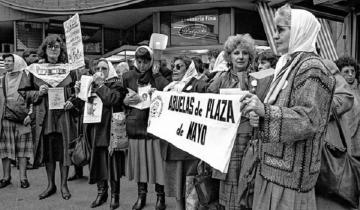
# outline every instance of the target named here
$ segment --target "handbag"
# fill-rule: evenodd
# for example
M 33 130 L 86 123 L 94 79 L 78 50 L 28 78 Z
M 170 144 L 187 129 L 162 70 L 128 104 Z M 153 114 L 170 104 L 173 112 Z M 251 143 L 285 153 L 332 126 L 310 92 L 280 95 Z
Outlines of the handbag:
M 350 155 L 347 151 L 347 145 L 344 134 L 342 129 L 335 109 L 333 107 L 332 113 L 339 131 L 340 139 L 345 148 L 340 148 L 327 142 L 323 146 L 321 154 L 321 162 L 320 173 L 315 188 L 317 193 L 320 193 L 325 196 L 335 199 L 344 204 L 349 205 L 354 208 L 357 208 L 359 204 L 359 193 L 360 161 Z
M 126 134 L 126 130 L 125 113 L 123 112 L 119 112 L 117 113 L 113 113 L 112 115 L 111 124 L 110 147 L 116 151 L 117 150 L 125 149 L 128 148 L 129 142 L 128 138 Z
M 195 188 L 198 195 L 199 203 L 203 206 L 207 206 L 213 202 L 218 200 L 219 198 L 219 191 L 220 181 L 212 178 L 212 172 L 211 167 L 206 164 L 205 162 L 201 161 L 200 161 L 198 165 L 198 175 L 195 176 L 194 181 Z
M 250 140 L 250 141 L 245 150 L 245 154 L 243 158 L 240 172 L 238 184 L 237 203 L 239 203 L 241 207 L 241 209 L 252 209 L 254 195 L 255 179 L 258 166 L 260 162 L 257 151 L 257 146 L 258 140 L 256 139 L 254 140 Z
M 70 158 L 73 164 L 80 167 L 85 165 L 89 163 L 90 162 L 91 154 L 91 148 L 89 143 L 83 134 L 82 124 L 82 120 L 78 118 L 78 137 L 77 137 L 69 142 Z
M 12 101 L 14 100 L 8 101 L 7 98 L 5 82 L 5 75 L 2 79 L 3 88 L 3 92 L 5 100 L 5 107 L 3 117 L 8 120 L 14 122 L 21 123 L 22 125 L 25 119 L 28 115 L 29 110 L 28 110 L 24 101 Z
M 79 136 L 70 142 L 70 144 L 75 144 L 75 146 L 73 150 L 71 151 L 71 155 L 70 157 L 73 164 L 80 167 L 81 166 L 83 166 L 89 163 L 90 162 L 91 154 L 91 149 L 89 144 L 85 138 L 86 137 L 82 134 L 79 135 Z

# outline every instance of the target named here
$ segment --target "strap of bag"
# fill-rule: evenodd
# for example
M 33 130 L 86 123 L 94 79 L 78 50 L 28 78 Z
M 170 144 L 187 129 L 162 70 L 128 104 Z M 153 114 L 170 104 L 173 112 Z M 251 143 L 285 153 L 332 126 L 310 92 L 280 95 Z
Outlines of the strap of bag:
M 337 114 L 336 109 L 333 105 L 332 108 L 332 113 L 338 128 L 339 133 L 340 137 L 341 140 L 343 145 L 345 148 L 346 149 L 347 149 L 347 145 L 344 133 L 340 123 L 339 118 Z
M 5 83 L 6 79 L 5 80 L 6 75 L 6 73 L 2 78 L 3 92 L 5 100 L 5 105 L 7 102 L 6 87 Z

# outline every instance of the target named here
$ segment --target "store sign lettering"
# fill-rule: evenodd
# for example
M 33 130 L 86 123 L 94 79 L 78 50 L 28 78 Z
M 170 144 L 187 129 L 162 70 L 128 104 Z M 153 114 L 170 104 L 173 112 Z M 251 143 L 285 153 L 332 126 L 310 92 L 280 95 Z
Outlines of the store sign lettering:
M 189 39 L 197 39 L 202 38 L 208 35 L 209 34 L 209 30 L 207 26 L 203 24 L 192 24 L 190 25 L 186 25 L 181 28 L 180 28 L 179 32 L 178 32 L 181 37 Z

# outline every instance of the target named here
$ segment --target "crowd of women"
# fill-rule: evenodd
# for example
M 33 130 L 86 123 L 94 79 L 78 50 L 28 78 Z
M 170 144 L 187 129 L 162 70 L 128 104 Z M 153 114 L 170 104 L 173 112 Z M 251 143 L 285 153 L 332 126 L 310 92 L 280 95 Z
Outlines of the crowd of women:
M 171 70 L 154 58 L 153 50 L 146 46 L 139 46 L 135 53 L 135 66 L 130 68 L 125 62 L 116 67 L 105 59 L 99 59 L 93 71 L 81 70 L 72 71 L 56 86 L 64 88 L 66 102 L 62 110 L 49 110 L 48 95 L 49 85 L 27 69 L 27 64 L 22 58 L 14 54 L 4 55 L 6 74 L 1 80 L 0 112 L 1 122 L 0 155 L 3 167 L 3 177 L 0 181 L 0 189 L 11 184 L 10 160 L 19 160 L 21 188 L 30 187 L 27 177 L 26 166 L 28 159 L 34 160 L 34 166 L 46 165 L 47 185 L 44 191 L 39 195 L 39 199 L 44 199 L 54 194 L 57 190 L 55 183 L 56 162 L 59 162 L 61 181 L 60 191 L 63 199 L 68 200 L 72 196 L 67 184 L 69 167 L 72 163 L 70 157 L 69 142 L 83 133 L 91 148 L 89 184 L 97 184 L 98 193 L 95 200 L 90 204 L 92 208 L 99 206 L 107 201 L 109 184 L 111 197 L 110 209 L 119 208 L 120 178 L 124 176 L 137 183 L 138 197 L 133 206 L 133 210 L 143 209 L 147 201 L 148 184 L 154 184 L 157 197 L 155 208 L 159 210 L 166 209 L 165 196 L 176 198 L 176 209 L 217 209 L 236 210 L 243 209 L 266 210 L 307 210 L 322 209 L 338 205 L 337 209 L 352 209 L 345 205 L 314 190 L 320 171 L 321 144 L 326 141 L 330 142 L 334 139 L 330 110 L 334 106 L 348 137 L 349 153 L 355 157 L 360 156 L 360 107 L 360 89 L 357 63 L 351 57 L 341 57 L 335 63 L 321 58 L 321 49 L 316 49 L 316 41 L 321 25 L 309 11 L 290 8 L 287 4 L 278 10 L 275 17 L 276 29 L 275 40 L 280 59 L 268 51 L 257 54 L 254 41 L 249 34 L 229 36 L 221 53 L 211 50 L 209 55 L 210 65 L 203 64 L 201 58 L 182 56 L 174 58 Z M 199 196 L 191 192 L 200 164 L 211 168 L 197 158 L 146 132 L 149 110 L 133 108 L 142 100 L 137 92 L 139 88 L 150 84 L 153 90 L 220 94 L 220 89 L 237 88 L 250 91 L 240 99 L 242 116 L 231 155 L 229 167 L 226 175 L 212 168 L 212 179 L 219 181 L 218 199 L 207 205 L 199 202 Z M 82 124 L 84 102 L 76 96 L 79 92 L 81 75 L 93 75 L 92 91 L 103 103 L 101 123 Z M 50 35 L 45 39 L 38 52 L 40 63 L 61 64 L 67 63 L 65 43 L 58 35 Z M 253 179 L 252 194 L 245 203 L 240 195 L 243 190 L 240 175 L 248 163 L 244 157 L 250 143 L 256 144 L 259 161 Z M 110 141 L 110 133 L 113 113 L 124 112 L 126 116 L 126 134 L 129 140 L 128 149 L 116 149 Z M 270 69 L 274 72 L 258 81 L 254 85 L 251 73 Z M 77 167 L 71 180 L 82 176 L 82 169 Z M 334 141 L 335 145 L 342 142 Z

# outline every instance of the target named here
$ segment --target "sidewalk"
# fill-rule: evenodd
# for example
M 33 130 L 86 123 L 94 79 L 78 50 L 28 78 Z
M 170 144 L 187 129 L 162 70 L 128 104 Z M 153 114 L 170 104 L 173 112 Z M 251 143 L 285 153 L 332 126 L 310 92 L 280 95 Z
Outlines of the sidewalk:
M 0 190 L 0 210 L 80 210 L 91 209 L 90 205 L 97 195 L 96 185 L 89 185 L 87 179 L 72 181 L 68 183 L 70 191 L 72 195 L 71 199 L 67 201 L 62 199 L 60 192 L 60 176 L 57 165 L 56 178 L 57 188 L 57 193 L 44 200 L 39 200 L 38 195 L 46 188 L 47 182 L 45 169 L 44 167 L 34 170 L 28 170 L 28 176 L 31 187 L 27 189 L 20 188 L 18 172 L 17 168 L 12 166 L 12 184 L 7 187 Z M 130 210 L 137 197 L 137 184 L 128 180 L 125 176 L 121 181 L 120 204 L 119 210 Z M 156 195 L 154 191 L 154 185 L 149 185 L 149 192 L 147 198 L 147 204 L 144 210 L 155 210 Z M 167 206 L 167 210 L 171 210 L 175 209 L 175 198 L 166 198 Z M 93 210 L 109 210 L 110 197 L 109 196 L 107 203 Z M 88 177 L 88 167 L 84 167 L 84 175 Z M 2 178 L 2 166 L 0 162 L 0 178 Z M 72 166 L 69 173 L 72 174 Z

